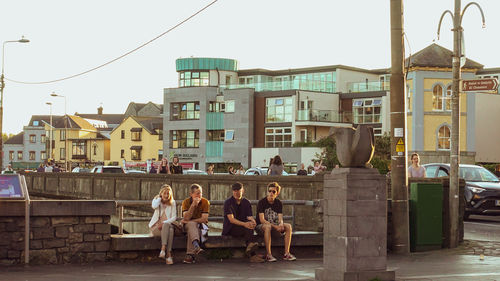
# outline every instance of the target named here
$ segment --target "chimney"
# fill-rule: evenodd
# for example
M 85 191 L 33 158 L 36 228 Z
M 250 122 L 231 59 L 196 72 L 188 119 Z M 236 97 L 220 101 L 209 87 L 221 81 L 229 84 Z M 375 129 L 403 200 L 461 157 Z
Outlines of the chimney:
M 102 115 L 103 113 L 103 107 L 101 106 L 97 108 L 98 115 Z

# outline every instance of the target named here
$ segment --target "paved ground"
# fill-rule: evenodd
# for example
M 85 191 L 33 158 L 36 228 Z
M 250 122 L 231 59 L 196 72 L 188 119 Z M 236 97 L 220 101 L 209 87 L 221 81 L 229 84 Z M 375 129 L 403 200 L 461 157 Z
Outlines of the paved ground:
M 110 263 L 91 265 L 37 266 L 28 266 L 0 267 L 0 280 L 18 281 L 16 280 L 53 281 L 69 280 L 73 281 L 88 280 L 123 280 L 127 281 L 138 280 L 191 280 L 195 281 L 228 280 L 314 280 L 314 269 L 322 265 L 322 260 L 318 258 L 311 258 L 290 262 L 279 261 L 275 263 L 251 264 L 241 259 L 236 259 L 224 261 L 207 261 L 192 265 L 176 264 L 172 266 L 157 263 L 145 264 Z M 500 257 L 486 256 L 481 261 L 479 255 L 467 255 L 462 253 L 463 249 L 455 249 L 434 251 L 422 253 L 415 253 L 409 256 L 400 256 L 390 255 L 388 259 L 388 268 L 396 271 L 397 280 L 456 281 L 470 281 L 493 280 L 500 281 Z

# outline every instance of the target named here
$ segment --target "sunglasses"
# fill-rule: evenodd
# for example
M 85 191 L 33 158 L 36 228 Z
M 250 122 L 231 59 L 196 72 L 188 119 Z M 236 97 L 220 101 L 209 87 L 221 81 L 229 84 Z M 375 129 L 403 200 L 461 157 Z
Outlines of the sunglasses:
M 268 190 L 269 194 L 270 193 L 276 194 L 276 190 Z

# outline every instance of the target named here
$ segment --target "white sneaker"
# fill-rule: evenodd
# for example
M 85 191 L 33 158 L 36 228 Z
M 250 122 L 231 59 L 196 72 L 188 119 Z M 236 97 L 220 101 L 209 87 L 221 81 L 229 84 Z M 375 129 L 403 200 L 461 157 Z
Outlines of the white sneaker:
M 166 254 L 164 250 L 161 250 L 160 255 L 159 253 L 159 258 L 165 258 Z
M 171 265 L 173 264 L 173 258 L 171 257 L 167 257 L 166 260 L 166 264 Z

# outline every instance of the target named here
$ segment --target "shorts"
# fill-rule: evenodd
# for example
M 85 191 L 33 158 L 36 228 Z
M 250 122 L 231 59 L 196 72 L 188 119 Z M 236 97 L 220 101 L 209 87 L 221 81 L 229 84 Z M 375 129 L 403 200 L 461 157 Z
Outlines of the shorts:
M 281 237 L 285 235 L 285 232 L 280 232 L 275 229 L 276 228 L 271 228 L 271 236 L 274 237 Z M 264 232 L 262 228 L 263 224 L 260 224 L 255 227 L 255 230 L 259 236 L 263 236 L 264 234 Z

